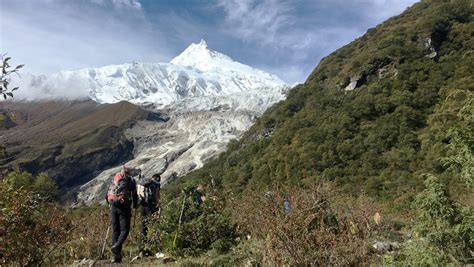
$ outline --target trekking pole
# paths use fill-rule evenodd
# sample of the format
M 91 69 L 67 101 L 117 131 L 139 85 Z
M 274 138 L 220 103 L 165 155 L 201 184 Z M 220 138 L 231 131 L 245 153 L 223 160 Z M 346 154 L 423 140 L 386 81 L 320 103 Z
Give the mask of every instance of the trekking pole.
M 110 230 L 110 226 L 111 228 L 110 224 L 107 229 L 106 235 L 104 240 L 102 248 L 99 259 L 102 259 L 103 255 L 104 255 L 106 243 Z
M 136 232 L 135 229 L 136 224 L 137 208 L 136 208 L 134 212 L 134 216 L 133 221 L 132 231 L 131 235 L 132 243 L 135 241 L 134 234 Z M 129 250 L 130 258 L 132 258 L 132 247 L 131 245 Z
M 182 194 L 184 195 L 182 207 L 178 223 L 178 228 L 175 235 L 173 242 L 173 248 L 177 247 L 176 246 L 176 242 L 178 234 L 179 233 L 182 220 L 182 218 L 184 211 L 186 199 L 186 194 Z

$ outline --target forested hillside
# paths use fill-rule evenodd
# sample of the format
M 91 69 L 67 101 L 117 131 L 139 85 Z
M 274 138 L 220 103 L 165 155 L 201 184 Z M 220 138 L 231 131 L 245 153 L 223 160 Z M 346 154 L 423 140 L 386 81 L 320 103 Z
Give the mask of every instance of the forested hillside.
M 305 83 L 292 89 L 287 100 L 279 103 L 266 112 L 241 140 L 230 143 L 227 152 L 203 168 L 182 179 L 192 179 L 221 181 L 224 188 L 240 191 L 247 189 L 264 189 L 275 183 L 300 185 L 305 181 L 313 182 L 323 180 L 333 181 L 350 193 L 357 194 L 364 192 L 370 196 L 390 200 L 404 199 L 422 188 L 421 174 L 429 172 L 440 176 L 459 192 L 463 192 L 458 173 L 446 171 L 448 167 L 442 159 L 454 152 L 449 150 L 450 137 L 448 133 L 450 129 L 468 124 L 472 127 L 472 121 L 464 121 L 457 115 L 461 108 L 473 97 L 474 79 L 474 39 L 473 6 L 471 1 L 423 1 L 399 15 L 368 31 L 365 35 L 334 52 L 322 60 Z

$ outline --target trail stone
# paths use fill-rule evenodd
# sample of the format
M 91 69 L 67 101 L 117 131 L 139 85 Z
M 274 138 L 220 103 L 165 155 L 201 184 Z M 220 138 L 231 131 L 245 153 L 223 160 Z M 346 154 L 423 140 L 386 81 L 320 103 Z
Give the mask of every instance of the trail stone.
M 91 259 L 87 259 L 85 258 L 79 261 L 79 260 L 74 261 L 73 265 L 71 266 L 77 267 L 82 266 L 80 267 L 84 266 L 88 266 L 90 267 L 95 266 L 95 261 Z
M 386 252 L 391 251 L 391 244 L 387 242 L 379 241 L 375 241 L 373 245 L 372 246 L 377 252 L 382 253 Z

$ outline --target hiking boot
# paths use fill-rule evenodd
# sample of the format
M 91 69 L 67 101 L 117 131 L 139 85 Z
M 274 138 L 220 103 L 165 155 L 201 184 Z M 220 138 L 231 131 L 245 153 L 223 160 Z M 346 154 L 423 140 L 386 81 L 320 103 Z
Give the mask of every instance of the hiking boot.
M 115 244 L 117 245 L 113 245 L 111 248 L 111 250 L 114 255 L 118 255 L 120 253 L 120 249 L 119 245 Z
M 112 258 L 111 262 L 114 263 L 121 263 L 122 259 L 121 255 L 120 246 L 118 245 L 113 245 L 111 249 L 113 257 Z
M 113 255 L 111 261 L 113 263 L 120 263 L 122 262 L 122 258 L 121 255 Z

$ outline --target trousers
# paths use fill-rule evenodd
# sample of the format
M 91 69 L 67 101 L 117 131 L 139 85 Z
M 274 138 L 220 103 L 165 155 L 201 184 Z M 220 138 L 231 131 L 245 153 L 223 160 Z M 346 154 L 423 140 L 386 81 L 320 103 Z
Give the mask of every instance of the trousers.
M 148 228 L 148 224 L 152 214 L 156 211 L 156 205 L 152 204 L 154 205 L 140 205 L 141 213 L 140 234 L 140 241 L 139 248 L 141 252 L 144 248 L 147 241 Z
M 111 204 L 110 211 L 110 215 L 112 227 L 112 245 L 118 247 L 119 253 L 113 256 L 121 259 L 122 246 L 126 239 L 130 231 L 131 211 L 131 207 L 117 207 Z

